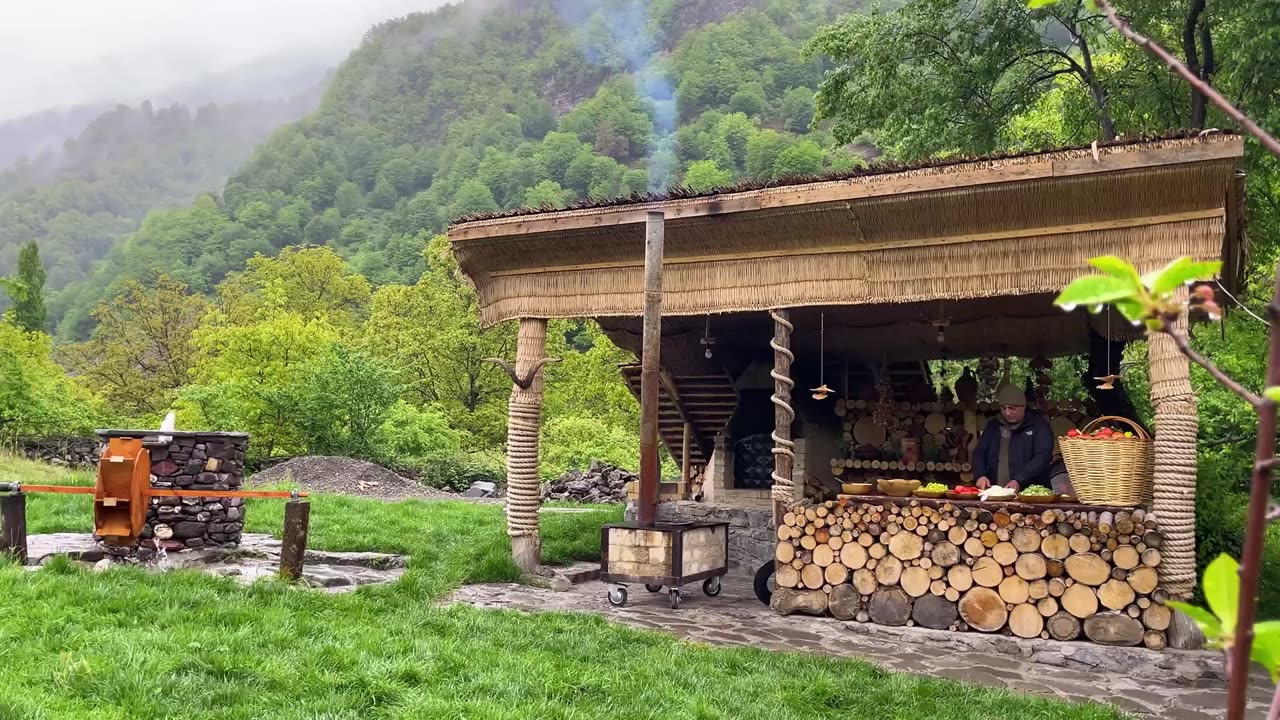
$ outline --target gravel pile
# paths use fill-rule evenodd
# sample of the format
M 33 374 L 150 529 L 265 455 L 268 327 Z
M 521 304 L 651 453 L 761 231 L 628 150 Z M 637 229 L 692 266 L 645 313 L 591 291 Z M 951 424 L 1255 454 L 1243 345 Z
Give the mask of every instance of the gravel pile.
M 300 456 L 275 465 L 250 477 L 248 482 L 255 486 L 294 481 L 303 489 L 311 492 L 339 494 L 388 500 L 398 500 L 414 498 L 435 499 L 459 499 L 459 495 L 425 486 L 371 462 L 345 457 L 313 456 Z

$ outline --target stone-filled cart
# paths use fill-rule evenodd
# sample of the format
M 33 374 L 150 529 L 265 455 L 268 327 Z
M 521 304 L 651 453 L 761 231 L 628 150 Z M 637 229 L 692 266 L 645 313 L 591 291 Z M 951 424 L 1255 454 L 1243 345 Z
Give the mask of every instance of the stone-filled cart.
M 721 593 L 721 578 L 728 572 L 728 522 L 707 521 L 642 524 L 634 522 L 615 523 L 603 526 L 601 533 L 601 580 L 608 584 L 607 598 L 612 605 L 624 606 L 628 598 L 627 583 L 643 584 L 648 591 L 657 593 L 668 587 L 671 609 L 679 609 L 682 586 L 701 581 L 704 594 L 714 597 Z

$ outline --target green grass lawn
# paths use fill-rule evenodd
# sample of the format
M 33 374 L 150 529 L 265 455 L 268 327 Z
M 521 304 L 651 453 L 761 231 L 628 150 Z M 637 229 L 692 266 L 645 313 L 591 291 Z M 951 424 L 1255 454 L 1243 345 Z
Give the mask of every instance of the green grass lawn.
M 1069 705 L 938 680 L 885 672 L 863 662 L 690 644 L 656 633 L 618 627 L 591 615 L 554 613 L 531 615 L 435 605 L 433 600 L 460 582 L 516 580 L 499 507 L 455 502 L 386 502 L 319 495 L 312 500 L 311 543 L 318 548 L 409 553 L 410 569 L 399 583 L 334 596 L 267 581 L 251 587 L 192 571 L 155 574 L 126 567 L 99 574 L 59 561 L 36 573 L 0 562 L 0 720 L 244 719 L 523 718 L 1019 718 L 1121 718 L 1110 707 Z M 597 555 L 599 525 L 620 515 L 616 508 L 596 513 L 549 514 L 544 517 L 544 555 L 549 562 Z M 90 521 L 86 497 L 43 495 L 28 498 L 30 532 L 86 530 Z M 33 482 L 88 482 L 88 476 L 46 470 L 34 464 L 0 458 L 0 479 Z M 248 508 L 249 531 L 279 533 L 281 502 L 256 500 Z

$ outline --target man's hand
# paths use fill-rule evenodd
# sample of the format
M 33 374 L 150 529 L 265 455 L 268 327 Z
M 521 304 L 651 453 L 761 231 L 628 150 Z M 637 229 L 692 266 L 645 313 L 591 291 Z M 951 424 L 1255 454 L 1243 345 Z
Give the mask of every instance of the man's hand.
M 1016 491 L 1020 490 L 1020 484 L 1016 481 L 1010 481 L 1005 487 Z
M 984 490 L 990 487 L 991 483 L 988 477 L 982 476 L 977 479 L 975 483 L 976 487 L 981 490 Z

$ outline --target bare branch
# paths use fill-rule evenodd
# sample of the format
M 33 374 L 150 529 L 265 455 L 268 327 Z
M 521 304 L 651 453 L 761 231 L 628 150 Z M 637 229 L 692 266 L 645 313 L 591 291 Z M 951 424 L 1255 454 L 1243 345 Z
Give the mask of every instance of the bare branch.
M 1216 380 L 1255 408 L 1261 408 L 1266 401 L 1258 395 L 1244 387 L 1227 375 L 1209 360 L 1190 347 L 1185 336 L 1172 330 L 1174 318 L 1166 317 L 1163 332 L 1172 339 L 1181 353 L 1193 362 L 1205 369 Z
M 1098 5 L 1103 9 L 1109 22 L 1123 35 L 1163 62 L 1173 71 L 1189 83 L 1195 91 L 1202 93 L 1211 102 L 1242 128 L 1251 134 L 1272 154 L 1280 159 L 1280 141 L 1269 134 L 1228 101 L 1211 85 L 1200 78 L 1159 44 L 1134 30 L 1124 19 L 1120 18 L 1114 7 L 1106 0 L 1097 0 Z

